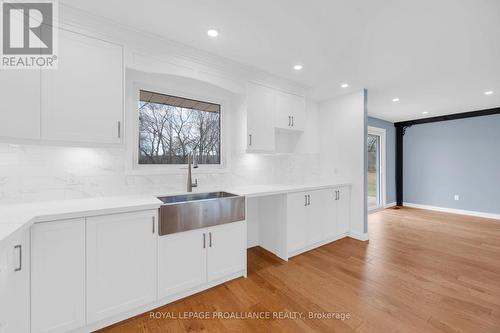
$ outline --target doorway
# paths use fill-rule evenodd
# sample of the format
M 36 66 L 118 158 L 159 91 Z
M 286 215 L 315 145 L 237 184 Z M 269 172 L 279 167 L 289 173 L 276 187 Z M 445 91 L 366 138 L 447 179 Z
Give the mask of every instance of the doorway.
M 385 129 L 369 126 L 368 129 L 367 143 L 368 155 L 368 172 L 367 179 L 368 195 L 367 202 L 369 211 L 377 210 L 382 208 L 386 205 L 385 182 L 385 163 L 386 133 Z

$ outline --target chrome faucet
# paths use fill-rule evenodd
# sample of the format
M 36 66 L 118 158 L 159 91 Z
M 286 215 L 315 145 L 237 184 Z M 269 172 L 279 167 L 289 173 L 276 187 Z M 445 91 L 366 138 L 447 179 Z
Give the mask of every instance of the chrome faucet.
M 191 153 L 187 155 L 188 161 L 188 168 L 187 187 L 187 192 L 192 192 L 192 188 L 198 186 L 198 182 L 196 178 L 194 183 L 193 184 L 192 179 L 192 172 L 191 168 L 198 168 L 198 165 L 195 158 L 194 157 L 194 153 Z M 193 162 L 194 159 L 194 164 Z M 193 163 L 193 167 L 192 165 Z

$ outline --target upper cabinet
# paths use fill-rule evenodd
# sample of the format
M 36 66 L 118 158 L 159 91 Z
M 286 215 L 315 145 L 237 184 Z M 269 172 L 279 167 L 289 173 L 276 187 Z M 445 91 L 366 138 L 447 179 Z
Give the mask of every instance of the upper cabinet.
M 20 139 L 40 139 L 40 70 L 30 70 L 12 69 L 10 70 L 2 70 L 0 76 L 0 137 Z
M 272 123 L 275 106 L 275 92 L 273 89 L 257 84 L 249 84 L 248 88 L 247 103 L 247 152 L 274 152 L 275 148 L 274 135 L 274 127 Z
M 276 96 L 275 127 L 280 129 L 293 130 L 303 131 L 305 127 L 304 123 L 305 121 L 305 109 L 306 109 L 304 97 L 289 93 L 277 91 Z
M 247 152 L 257 152 L 270 153 L 277 152 L 275 129 L 286 130 L 290 132 L 301 133 L 305 127 L 305 97 L 281 91 L 255 83 L 248 83 L 247 108 Z
M 38 70 L 4 70 L 0 76 L 0 138 L 7 140 L 15 139 L 76 144 L 121 144 L 123 135 L 124 87 L 124 75 L 123 48 L 119 45 L 64 30 L 59 30 L 58 68 Z
M 124 90 L 123 83 L 123 50 L 121 46 L 68 31 L 59 30 L 59 40 L 58 69 L 43 71 L 41 77 L 41 121 L 42 139 L 69 142 L 114 144 L 122 142 Z

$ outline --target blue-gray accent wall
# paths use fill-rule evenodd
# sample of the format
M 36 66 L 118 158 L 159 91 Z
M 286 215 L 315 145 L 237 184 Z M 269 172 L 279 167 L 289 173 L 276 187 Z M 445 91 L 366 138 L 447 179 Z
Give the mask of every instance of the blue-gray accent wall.
M 376 118 L 370 117 L 368 119 L 368 125 L 371 126 L 381 128 L 386 130 L 386 200 L 387 204 L 395 203 L 396 201 L 395 171 L 395 138 L 396 140 L 395 132 L 395 128 L 393 123 Z
M 500 114 L 480 117 L 417 125 L 408 128 L 404 137 L 404 201 L 410 203 L 498 214 L 500 213 Z M 454 194 L 461 196 L 459 201 L 454 201 Z

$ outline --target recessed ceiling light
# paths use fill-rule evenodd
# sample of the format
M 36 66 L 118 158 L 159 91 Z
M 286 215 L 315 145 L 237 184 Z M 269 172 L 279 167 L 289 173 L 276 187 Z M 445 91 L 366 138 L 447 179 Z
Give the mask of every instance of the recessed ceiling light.
M 349 84 L 345 83 L 343 83 L 342 85 L 341 83 L 341 88 L 345 88 L 349 87 Z
M 425 111 L 421 113 L 424 115 L 429 114 L 427 113 L 429 112 Z
M 299 71 L 303 69 L 303 65 L 299 64 L 293 66 L 294 70 Z
M 395 103 L 400 101 L 400 99 L 398 98 L 393 98 L 392 101 L 393 102 Z
M 207 35 L 214 38 L 215 37 L 217 37 L 219 33 L 218 32 L 218 31 L 214 29 L 210 29 L 207 31 Z
M 495 93 L 492 91 L 487 91 L 483 93 L 486 95 L 491 95 Z

